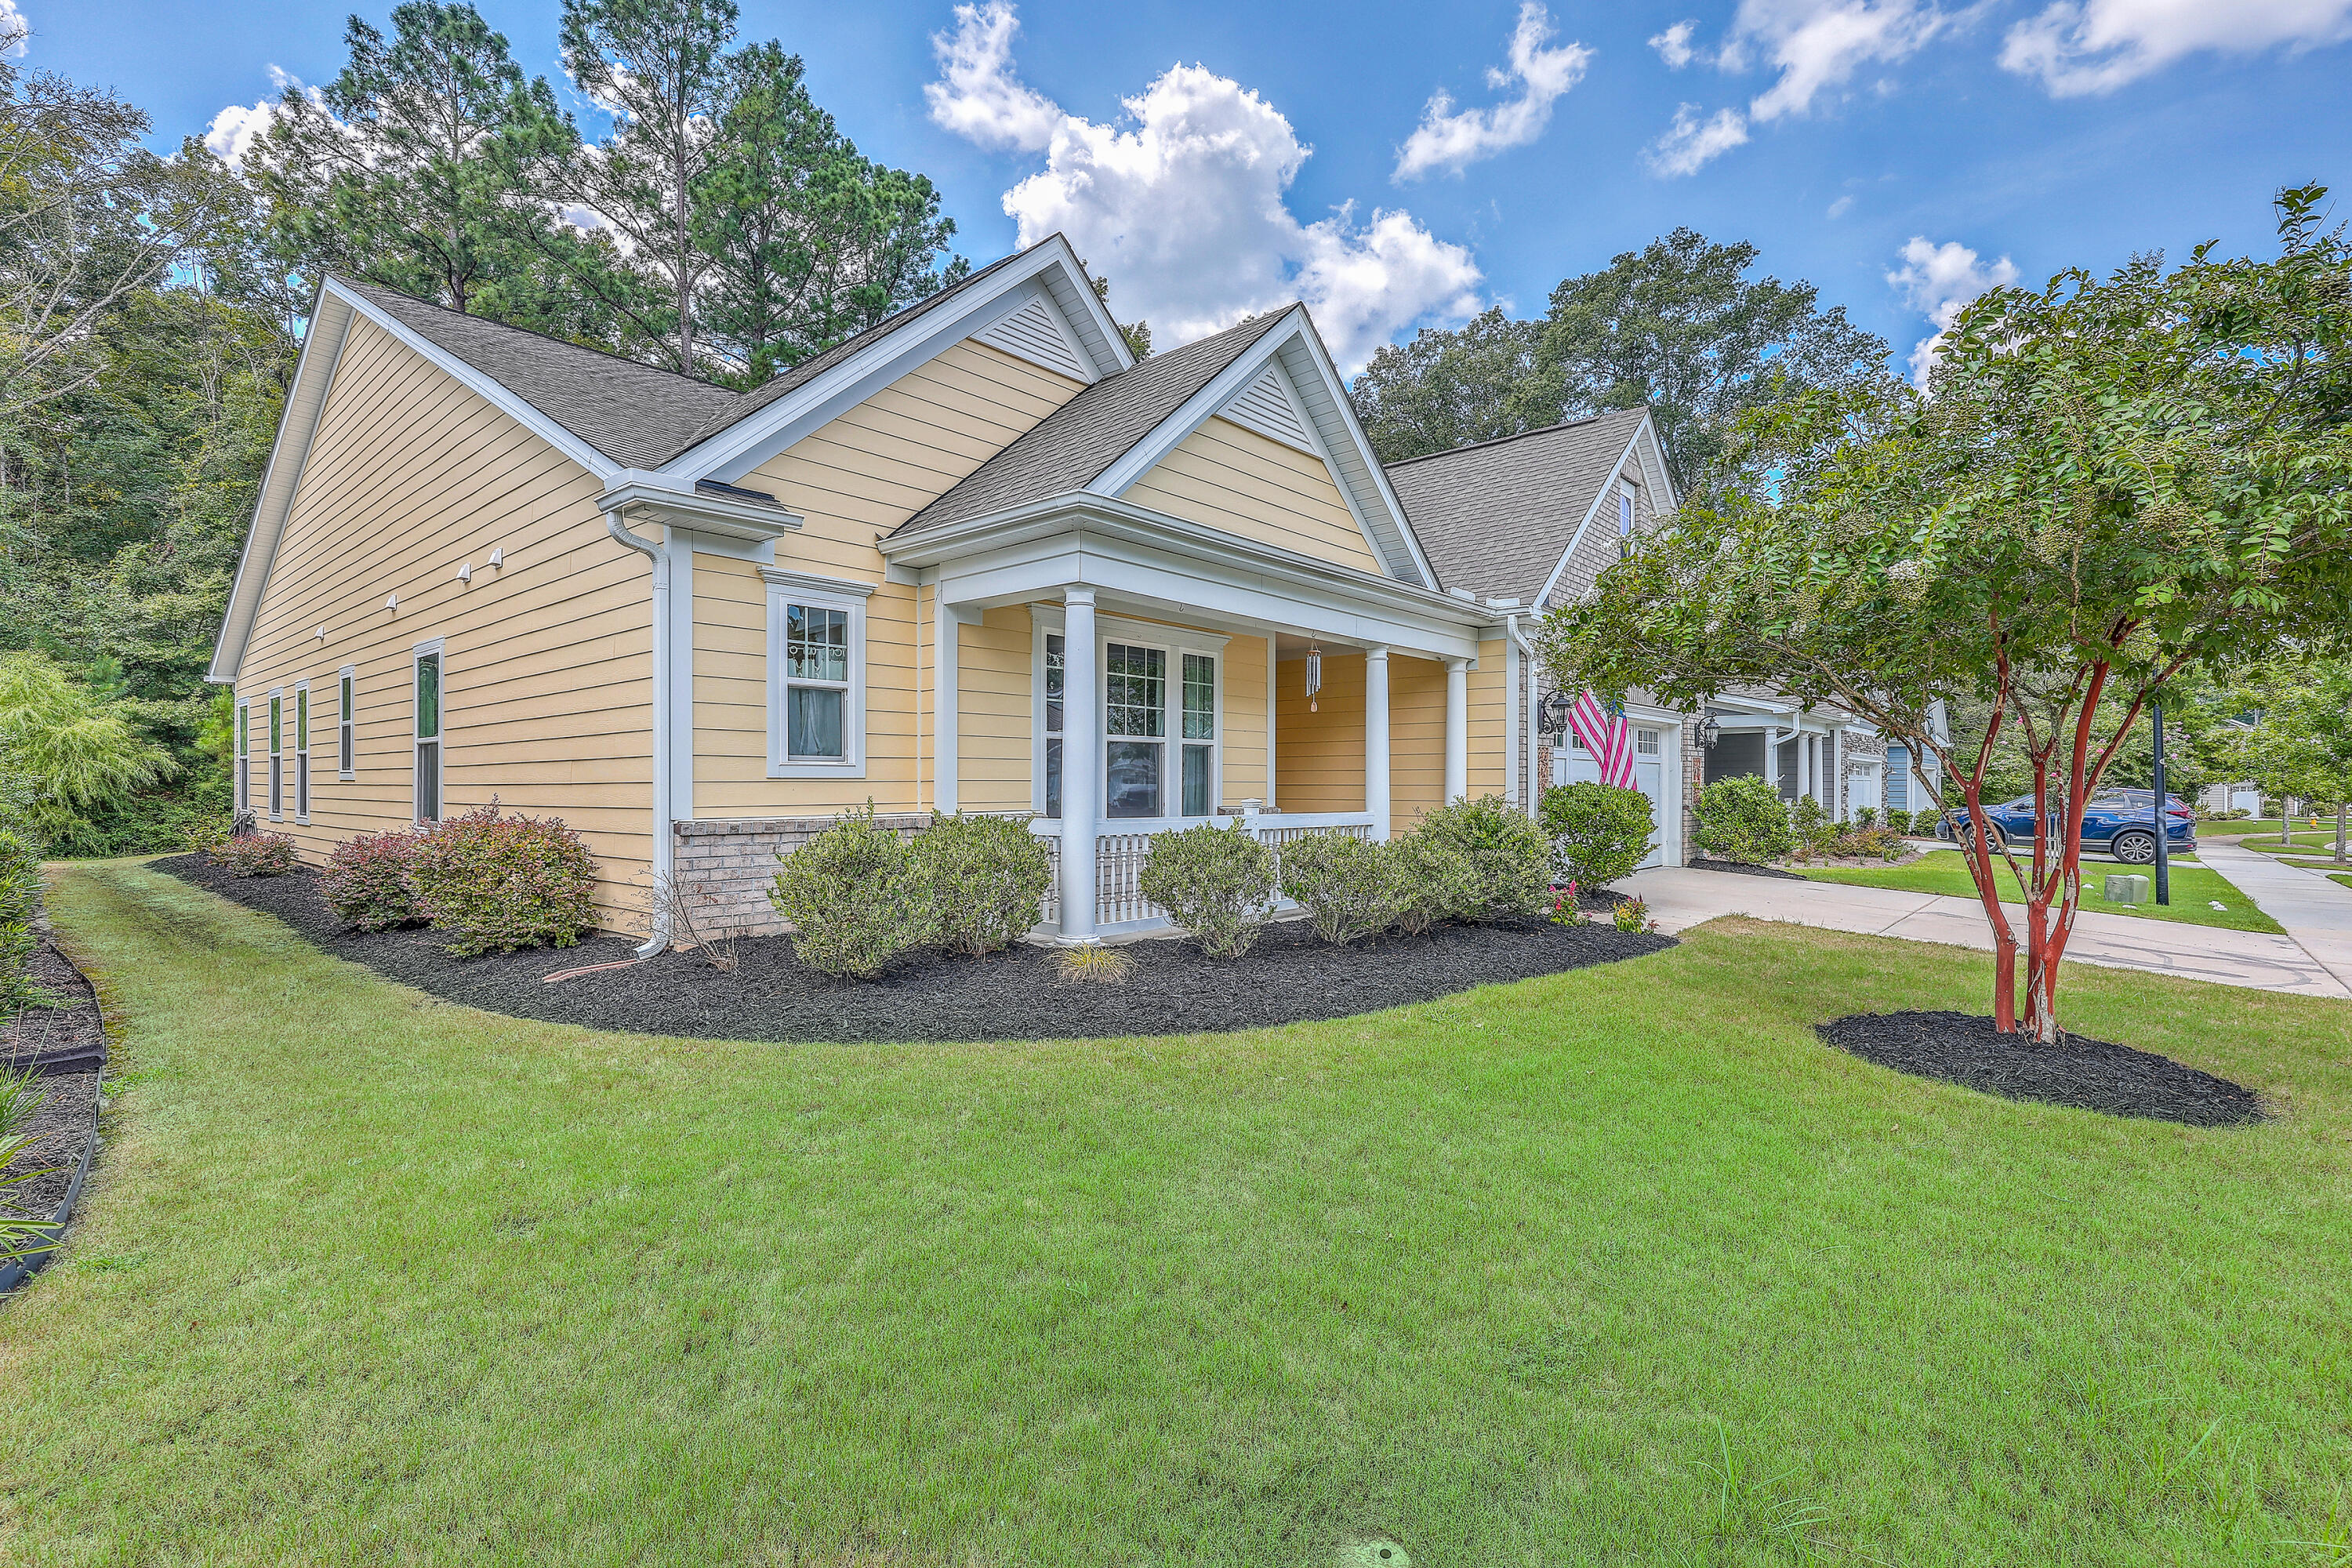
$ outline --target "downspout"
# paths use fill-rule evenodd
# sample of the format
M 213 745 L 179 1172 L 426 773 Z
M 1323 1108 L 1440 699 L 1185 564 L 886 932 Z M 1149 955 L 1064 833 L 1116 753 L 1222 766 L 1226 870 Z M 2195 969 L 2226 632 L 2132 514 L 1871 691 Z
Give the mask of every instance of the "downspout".
M 608 531 L 618 543 L 646 555 L 652 563 L 652 795 L 654 899 L 648 940 L 635 950 L 638 959 L 648 958 L 668 947 L 672 937 L 669 891 L 674 870 L 671 788 L 670 655 L 671 585 L 670 558 L 665 548 L 629 531 L 619 512 L 607 512 Z
M 1536 777 L 1537 664 L 1535 650 L 1519 627 L 1517 613 L 1514 612 L 1506 615 L 1505 623 L 1510 638 L 1517 649 L 1528 675 L 1522 692 L 1515 694 L 1523 709 L 1518 727 L 1521 755 L 1518 760 L 1527 785 L 1523 796 L 1523 805 L 1529 817 L 1538 817 L 1541 784 Z

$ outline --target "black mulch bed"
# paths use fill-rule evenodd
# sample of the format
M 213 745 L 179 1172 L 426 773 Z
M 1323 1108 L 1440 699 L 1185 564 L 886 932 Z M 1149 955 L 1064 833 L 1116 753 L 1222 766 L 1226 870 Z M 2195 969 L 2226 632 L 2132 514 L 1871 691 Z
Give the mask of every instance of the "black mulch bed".
M 104 1062 L 105 1038 L 99 1007 L 89 984 L 53 945 L 43 940 L 26 967 L 29 979 L 63 1005 L 27 1008 L 11 1024 L 0 1023 L 0 1068 L 14 1072 L 29 1069 L 45 1072 L 95 1069 Z
M 28 1143 L 5 1169 L 7 1175 L 34 1173 L 27 1180 L 0 1190 L 0 1202 L 22 1213 L 47 1217 L 54 1214 L 73 1181 L 95 1135 L 95 1112 L 105 1051 L 102 1017 L 93 989 L 70 963 L 45 939 L 27 965 L 30 976 L 57 1005 L 27 1007 L 11 1023 L 0 1024 L 0 1070 L 36 1073 L 42 1101 L 22 1130 L 31 1135 Z
M 632 942 L 596 937 L 574 948 L 456 960 L 429 930 L 363 933 L 344 929 L 324 904 L 313 872 L 250 880 L 232 878 L 200 856 L 157 860 L 157 868 L 282 920 L 326 951 L 450 1001 L 507 1015 L 598 1028 L 692 1037 L 781 1041 L 961 1041 L 1064 1038 L 1223 1031 L 1360 1015 L 1463 991 L 1650 953 L 1675 945 L 1672 939 L 1589 923 L 1564 926 L 1543 921 L 1477 928 L 1449 927 L 1342 949 L 1321 943 L 1302 921 L 1271 926 L 1241 961 L 1211 961 L 1187 942 L 1147 941 L 1126 947 L 1137 967 L 1124 984 L 1062 983 L 1055 974 L 1056 953 L 1026 945 L 982 959 L 910 953 L 871 984 L 829 978 L 801 966 L 785 938 L 742 939 L 735 972 L 718 971 L 698 953 L 664 952 L 642 963 L 546 984 L 545 974 L 631 957 Z
M 1805 879 L 1798 873 L 1780 868 L 1706 858 L 1692 858 L 1685 862 L 1689 868 L 1780 879 Z
M 2206 1127 L 2243 1124 L 2267 1119 L 2255 1091 L 2156 1054 L 2066 1033 L 2057 1045 L 2042 1046 L 1997 1030 L 1991 1018 L 1946 1010 L 1848 1016 L 1817 1026 L 1817 1033 L 1831 1045 L 1882 1066 L 2008 1098 Z

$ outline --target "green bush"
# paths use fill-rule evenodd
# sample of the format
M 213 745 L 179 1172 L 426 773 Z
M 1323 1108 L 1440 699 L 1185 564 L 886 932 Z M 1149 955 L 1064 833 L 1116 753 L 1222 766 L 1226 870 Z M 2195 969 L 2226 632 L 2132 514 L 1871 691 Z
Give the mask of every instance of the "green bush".
M 951 951 L 975 955 L 1001 950 L 1026 935 L 1038 923 L 1044 897 L 1053 880 L 1053 865 L 1046 848 L 1024 820 L 987 816 L 946 816 L 934 812 L 931 825 L 910 847 L 915 868 L 927 886 L 935 916 L 936 939 Z
M 1864 805 L 1856 808 L 1853 814 L 1853 822 L 1856 826 L 1865 829 L 1873 828 L 1876 826 L 1878 814 L 1876 806 Z
M 871 801 L 789 854 L 779 855 L 780 866 L 766 896 L 782 919 L 793 925 L 793 951 L 804 964 L 821 973 L 866 978 L 877 974 L 893 956 L 930 941 L 937 925 L 930 887 L 908 844 L 895 832 L 877 825 Z
M 0 826 L 0 1014 L 13 1015 L 36 999 L 37 993 L 26 971 L 37 944 L 35 928 L 41 889 L 39 875 L 40 848 L 26 832 Z
M 1251 946 L 1266 921 L 1276 887 L 1276 861 L 1268 847 L 1237 823 L 1224 830 L 1208 825 L 1153 835 L 1138 883 L 1142 895 L 1167 910 L 1171 919 L 1192 932 L 1204 952 L 1220 958 L 1238 957 Z
M 1915 814 L 1910 822 L 1910 830 L 1914 837 L 1935 837 L 1943 814 L 1937 808 L 1931 807 L 1923 809 Z
M 1585 889 L 1599 889 L 1632 872 L 1649 852 L 1654 830 L 1651 804 L 1639 790 L 1586 782 L 1547 789 L 1539 798 L 1539 813 L 1544 832 L 1550 840 L 1555 880 L 1564 883 L 1571 880 Z
M 1790 806 L 1790 827 L 1793 853 L 1802 857 L 1819 856 L 1827 852 L 1827 847 L 1838 832 L 1837 825 L 1830 819 L 1821 803 L 1810 795 L 1801 795 Z
M 1397 892 L 1396 925 L 1407 935 L 1419 935 L 1434 923 L 1476 903 L 1473 865 L 1457 846 L 1416 829 L 1379 847 Z
M 1541 826 L 1497 795 L 1457 801 L 1427 814 L 1413 833 L 1461 857 L 1460 875 L 1452 878 L 1449 902 L 1444 911 L 1447 918 L 1474 923 L 1532 913 L 1543 905 L 1549 886 L 1550 848 Z
M 1278 862 L 1281 892 L 1305 908 L 1319 937 L 1334 944 L 1346 944 L 1396 924 L 1406 902 L 1401 883 L 1399 861 L 1381 846 L 1346 834 L 1326 833 L 1303 837 L 1283 846 Z
M 379 931 L 413 923 L 424 918 L 413 876 L 413 864 L 423 836 L 406 830 L 379 834 L 361 834 L 336 846 L 320 878 L 320 890 L 338 918 L 360 931 Z
M 415 890 L 418 912 L 455 938 L 447 951 L 467 957 L 537 946 L 571 947 L 594 924 L 593 858 L 579 836 L 558 820 L 501 816 L 493 804 L 450 820 L 420 839 L 410 859 L 409 874 Z
M 1706 856 L 1748 864 L 1759 864 L 1787 856 L 1791 847 L 1790 812 L 1776 788 L 1769 781 L 1750 775 L 1723 779 L 1700 790 L 1694 806 L 1697 823 L 1693 834 L 1694 844 Z
M 269 878 L 289 874 L 299 863 L 292 837 L 282 834 L 254 833 L 236 836 L 222 841 L 210 851 L 212 859 L 237 878 Z

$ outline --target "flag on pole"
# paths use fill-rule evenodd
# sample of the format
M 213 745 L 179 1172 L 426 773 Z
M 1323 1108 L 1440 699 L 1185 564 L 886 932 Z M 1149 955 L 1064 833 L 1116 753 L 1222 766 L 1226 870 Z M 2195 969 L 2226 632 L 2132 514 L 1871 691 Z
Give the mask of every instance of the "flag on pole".
M 1599 763 L 1601 782 L 1613 787 L 1631 788 L 1634 784 L 1632 735 L 1620 704 L 1603 705 L 1591 689 L 1582 690 L 1570 709 L 1570 721 L 1579 739 Z

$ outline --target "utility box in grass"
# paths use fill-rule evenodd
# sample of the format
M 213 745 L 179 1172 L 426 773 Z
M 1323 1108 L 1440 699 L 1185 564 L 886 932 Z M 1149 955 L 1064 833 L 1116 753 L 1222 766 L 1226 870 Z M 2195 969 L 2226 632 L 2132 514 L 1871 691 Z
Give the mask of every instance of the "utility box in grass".
M 2107 902 L 2142 906 L 2149 902 L 2151 896 L 2151 881 L 2147 876 L 2134 874 L 2111 874 L 2105 877 L 2103 894 Z

